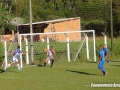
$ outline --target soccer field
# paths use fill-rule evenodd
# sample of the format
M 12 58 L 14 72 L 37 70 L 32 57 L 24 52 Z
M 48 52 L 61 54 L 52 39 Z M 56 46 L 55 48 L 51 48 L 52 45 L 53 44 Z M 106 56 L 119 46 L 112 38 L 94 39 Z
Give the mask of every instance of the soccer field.
M 91 87 L 91 85 L 92 83 L 97 84 L 112 84 L 117 83 L 115 84 L 120 84 L 120 61 L 118 60 L 112 60 L 111 59 L 110 64 L 105 63 L 105 69 L 106 69 L 108 73 L 107 76 L 101 76 L 102 74 L 100 70 L 98 70 L 97 65 L 97 63 L 83 62 L 78 61 L 74 62 L 69 62 L 55 63 L 53 67 L 52 68 L 47 65 L 46 67 L 32 66 L 24 67 L 20 73 L 17 69 L 18 68 L 12 67 L 13 68 L 8 68 L 6 72 L 2 72 L 2 70 L 1 69 L 0 78 L 0 90 L 102 90 L 120 90 L 120 87 L 115 87 L 99 88 Z

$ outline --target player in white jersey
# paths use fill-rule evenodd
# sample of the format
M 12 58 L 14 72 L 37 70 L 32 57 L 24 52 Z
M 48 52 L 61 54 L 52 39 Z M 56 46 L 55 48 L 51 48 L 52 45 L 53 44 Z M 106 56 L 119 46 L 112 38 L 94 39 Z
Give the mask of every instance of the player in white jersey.
M 52 56 L 56 53 L 55 52 L 52 46 L 49 47 L 51 48 L 46 51 L 47 55 L 47 58 L 44 63 L 44 66 L 46 66 L 46 62 L 47 64 L 50 60 L 51 64 L 51 68 L 53 66 L 54 60 L 54 56 Z M 45 52 L 44 51 L 44 53 L 45 53 Z
M 23 54 L 26 54 L 24 53 L 20 50 L 20 46 L 18 44 L 17 48 L 18 49 L 16 49 L 13 51 L 12 51 L 11 55 L 13 55 L 12 61 L 11 61 L 9 65 L 8 63 L 8 65 L 4 67 L 4 71 L 6 71 L 6 68 L 10 67 L 10 65 L 11 67 L 13 63 L 16 63 L 19 71 L 21 71 L 19 63 L 18 58 L 21 52 Z

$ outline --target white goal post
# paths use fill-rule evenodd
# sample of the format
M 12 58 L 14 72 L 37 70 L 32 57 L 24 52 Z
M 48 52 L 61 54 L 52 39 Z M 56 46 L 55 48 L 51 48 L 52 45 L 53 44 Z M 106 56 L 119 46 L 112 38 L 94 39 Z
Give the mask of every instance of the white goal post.
M 74 61 L 75 61 L 81 51 L 80 51 L 84 45 L 85 49 L 86 47 L 86 56 L 87 60 L 91 60 L 90 56 L 89 53 L 90 55 L 89 44 L 90 46 L 89 41 L 89 37 L 88 33 L 91 33 L 92 38 L 90 38 L 90 41 L 92 41 L 93 53 L 92 51 L 93 55 L 93 59 L 95 63 L 96 61 L 96 48 L 95 35 L 95 31 L 93 30 L 84 30 L 80 31 L 76 30 L 78 31 L 72 31 L 60 32 L 56 32 L 40 33 L 25 34 L 21 34 L 19 35 L 20 41 L 20 48 L 22 51 L 29 52 L 26 55 L 26 64 L 29 64 L 30 62 L 30 60 L 31 56 L 30 58 L 31 53 L 30 48 L 32 46 L 34 46 L 33 51 L 31 52 L 35 54 L 32 55 L 36 55 L 37 59 L 39 57 L 41 58 L 40 59 L 44 57 L 42 52 L 41 52 L 45 46 L 48 50 L 50 45 L 54 45 L 56 48 L 57 49 L 61 47 L 62 48 L 58 50 L 57 53 L 60 54 L 62 53 L 64 56 L 66 53 L 67 57 L 69 63 L 70 62 L 72 57 Z M 28 37 L 29 36 L 36 37 L 42 40 L 38 40 L 38 39 L 34 41 L 33 39 L 33 42 L 36 42 L 32 44 L 34 45 L 27 45 L 31 43 L 28 42 L 31 42 Z M 20 54 L 20 64 L 22 69 L 23 65 L 23 61 L 22 58 L 23 58 L 22 54 Z M 76 54 L 74 56 L 71 50 L 75 48 L 76 45 L 77 47 L 78 48 L 74 50 Z M 38 41 L 39 42 L 43 43 L 42 44 L 38 44 Z M 37 50 L 38 48 L 42 48 L 38 51 Z M 66 43 L 66 46 L 62 44 L 65 43 Z M 61 46 L 59 46 L 57 47 L 55 45 L 59 45 Z M 61 57 L 65 57 L 63 56 L 60 56 L 57 58 Z M 35 52 L 35 48 L 35 47 L 37 48 Z M 37 44 L 39 45 L 37 46 L 35 46 Z M 83 44 L 86 43 L 86 45 Z M 41 55 L 43 57 L 40 57 Z M 32 57 L 32 58 L 36 59 L 33 57 Z M 44 37 L 45 39 L 42 38 Z M 86 38 L 81 38 L 84 37 Z M 64 36 L 64 40 L 63 38 Z M 61 43 L 61 45 L 59 44 Z M 74 43 L 74 45 L 72 44 Z M 66 51 L 65 49 L 66 47 Z M 79 42 L 81 43 L 78 43 Z M 73 45 L 73 48 L 72 46 Z

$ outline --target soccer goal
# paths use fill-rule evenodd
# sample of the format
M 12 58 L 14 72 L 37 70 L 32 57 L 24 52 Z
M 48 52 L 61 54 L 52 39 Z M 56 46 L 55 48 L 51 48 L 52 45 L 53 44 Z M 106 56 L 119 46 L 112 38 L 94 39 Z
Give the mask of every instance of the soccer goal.
M 87 60 L 92 61 L 96 61 L 96 56 L 95 39 L 95 34 L 94 30 L 86 30 L 82 31 L 78 31 L 60 32 L 42 33 L 23 34 L 20 34 L 20 46 L 22 51 L 29 52 L 25 55 L 20 55 L 21 68 L 23 65 L 36 64 L 44 63 L 43 62 L 47 56 L 44 52 L 44 49 L 49 49 L 50 46 L 54 46 L 53 47 L 56 53 L 56 55 L 54 55 L 55 61 L 56 63 L 63 62 L 69 61 L 67 62 L 79 60 L 82 61 Z M 23 62 L 23 58 L 27 60 L 24 60 Z

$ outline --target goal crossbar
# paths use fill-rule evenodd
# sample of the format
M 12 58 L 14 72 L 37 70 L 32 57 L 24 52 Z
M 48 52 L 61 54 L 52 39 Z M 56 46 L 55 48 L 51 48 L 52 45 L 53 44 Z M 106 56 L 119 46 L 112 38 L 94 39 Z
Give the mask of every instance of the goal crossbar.
M 20 36 L 23 35 L 33 35 L 46 34 L 62 34 L 67 33 L 71 33 L 84 32 L 82 33 L 93 32 L 94 33 L 96 31 L 92 30 L 87 30 L 81 31 L 75 30 L 77 31 L 72 31 L 60 32 L 54 32 L 42 33 L 34 33 L 24 34 L 20 34 Z

